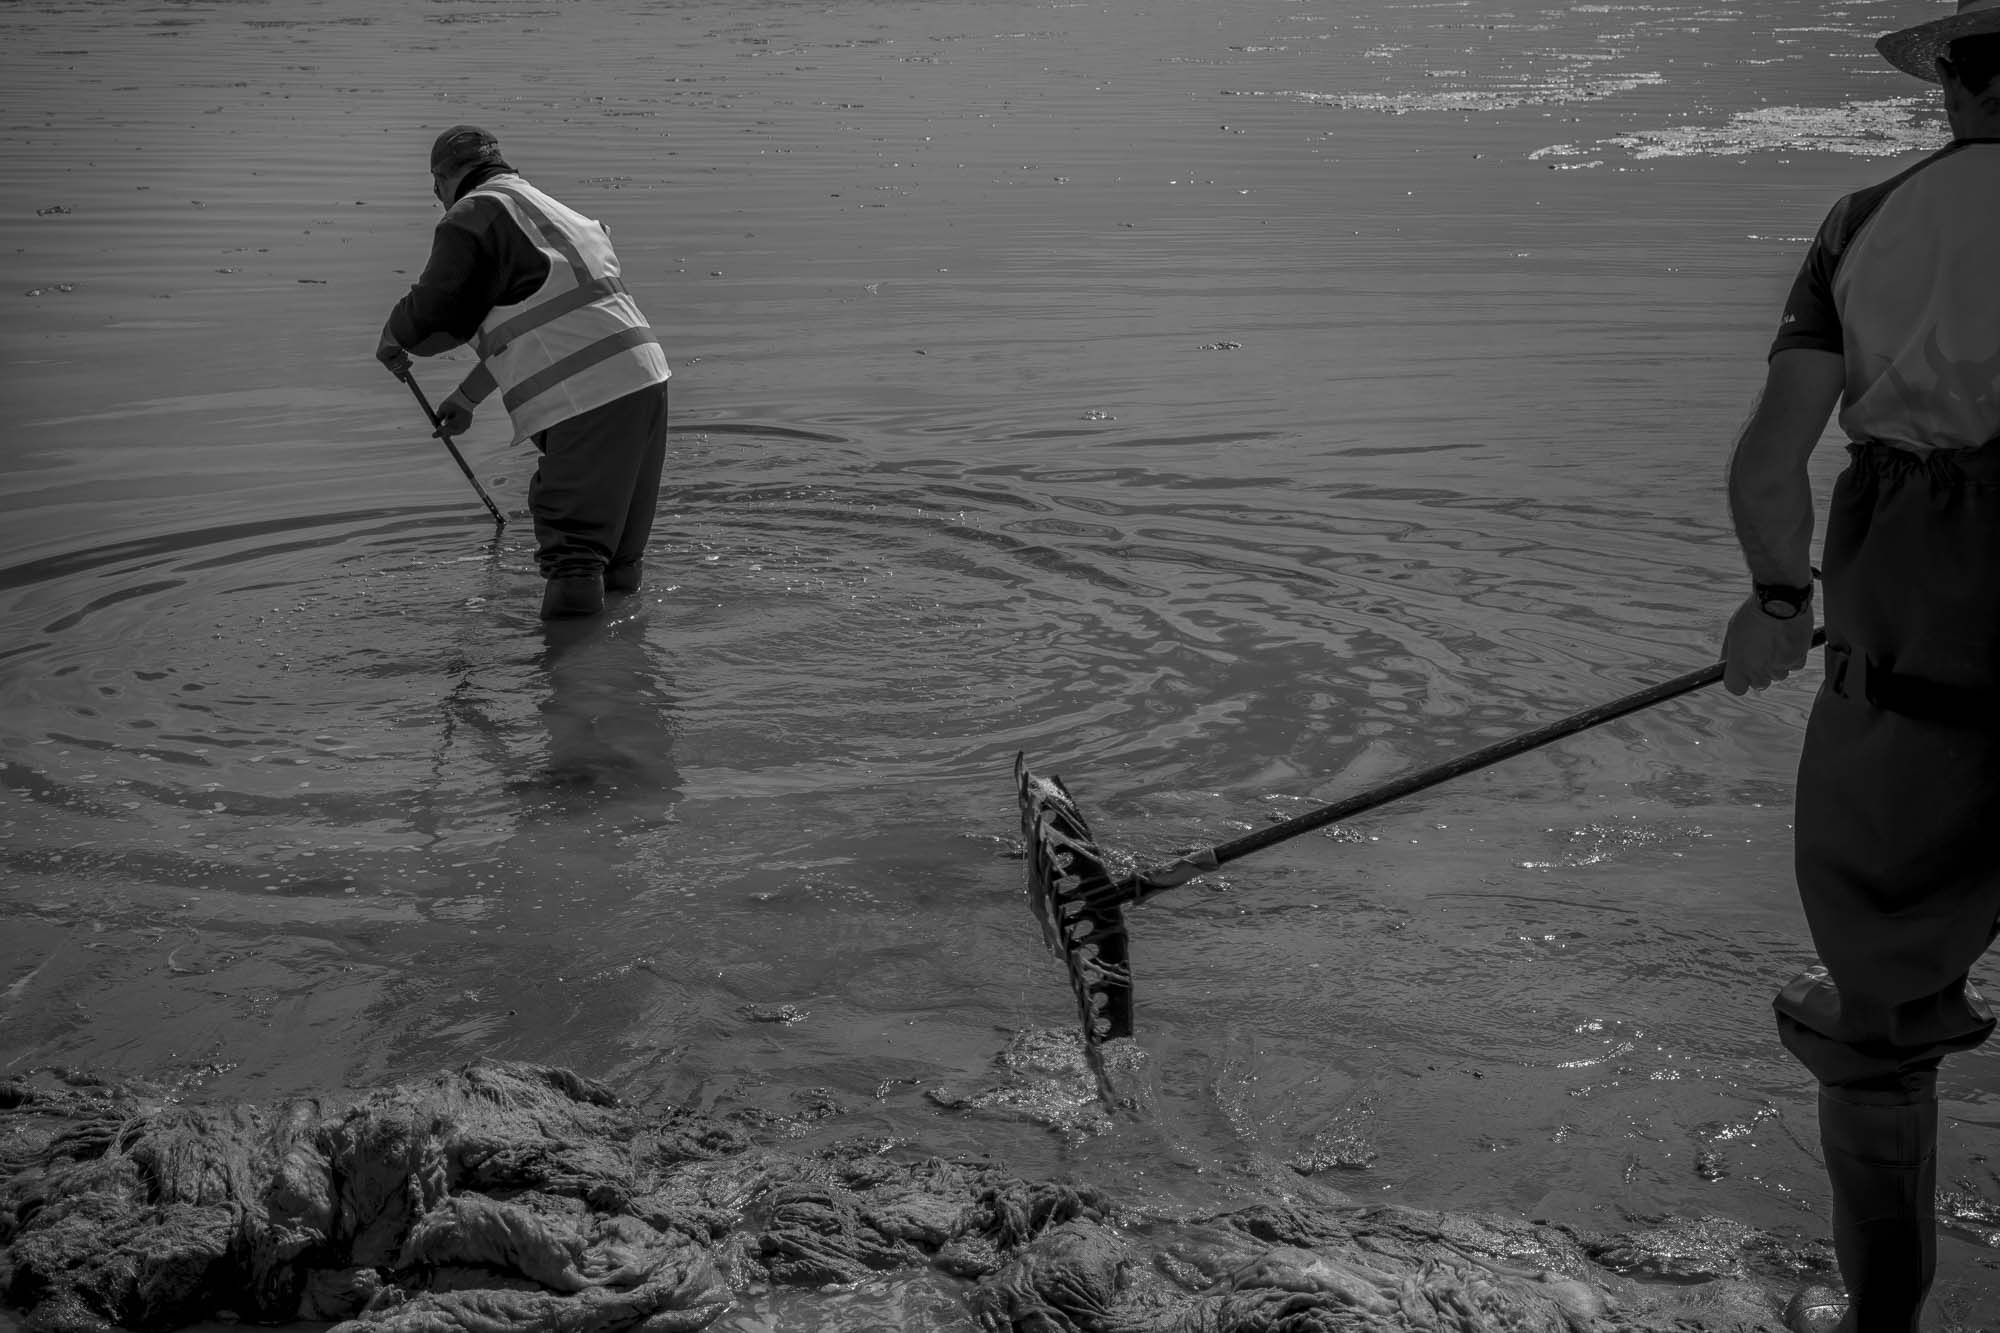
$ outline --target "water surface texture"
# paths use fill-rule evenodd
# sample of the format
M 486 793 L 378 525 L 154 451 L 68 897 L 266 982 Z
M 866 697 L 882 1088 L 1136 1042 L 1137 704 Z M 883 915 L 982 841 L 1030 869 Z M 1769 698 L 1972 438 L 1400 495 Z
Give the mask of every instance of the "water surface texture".
M 10 442 L 0 459 L 0 1070 L 69 1065 L 219 1100 L 354 1089 L 488 1054 L 566 1064 L 630 1094 L 727 1113 L 788 1142 L 865 1138 L 1123 1183 L 1135 1196 L 1209 1202 L 1314 1170 L 1361 1196 L 1617 1227 L 1664 1214 L 1728 1217 L 1796 1239 L 1827 1234 L 1810 1081 L 1776 1045 L 1768 997 L 1811 958 L 1788 872 L 1792 773 L 1815 672 L 1747 701 L 1705 691 L 1244 860 L 1131 913 L 1148 1112 L 1109 1122 L 1002 1060 L 1015 1035 L 1071 1026 L 1069 991 L 1027 913 L 1010 768 L 1016 751 L 1065 778 L 1122 865 L 1205 845 L 1708 663 L 1743 583 L 1719 481 L 1804 243 L 1832 202 L 1944 141 L 1923 89 L 1873 56 L 1874 35 L 1922 16 L 1913 5 L 1342 0 L 378 2 L 67 2 L 0 7 L 0 354 Z M 646 589 L 597 625 L 541 627 L 524 491 L 533 461 L 489 410 L 462 448 L 511 521 L 500 534 L 371 349 L 428 250 L 430 138 L 460 120 L 485 124 L 535 182 L 605 222 L 674 366 L 672 452 Z M 1944 1079 L 1950 1212 L 1935 1328 L 1995 1327 L 1999 1054 L 1955 1058 Z M 464 354 L 418 365 L 434 402 L 471 364 Z

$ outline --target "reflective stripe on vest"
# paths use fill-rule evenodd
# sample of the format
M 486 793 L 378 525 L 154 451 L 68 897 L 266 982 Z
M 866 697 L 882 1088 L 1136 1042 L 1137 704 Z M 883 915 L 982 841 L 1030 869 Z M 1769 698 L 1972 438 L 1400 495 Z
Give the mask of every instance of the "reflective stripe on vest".
M 533 436 L 559 422 L 666 379 L 671 374 L 655 338 L 619 276 L 617 261 L 599 225 L 515 177 L 500 177 L 471 192 L 498 198 L 551 262 L 547 279 L 527 300 L 491 311 L 472 340 L 482 362 L 462 386 L 474 400 L 498 386 L 519 440 Z
M 636 327 L 615 333 L 566 356 L 507 390 L 503 396 L 503 403 L 511 413 L 530 400 L 546 392 L 558 383 L 627 349 L 656 344 L 656 339 L 648 327 Z
M 588 278 L 570 291 L 509 319 L 489 331 L 481 330 L 474 337 L 475 352 L 483 359 L 499 355 L 522 333 L 541 326 L 565 314 L 609 296 L 625 294 L 626 288 L 620 279 L 615 277 Z
M 544 243 L 564 257 L 579 282 L 589 279 L 590 270 L 572 238 L 565 232 L 524 191 L 493 180 L 481 187 L 479 192 L 488 192 L 505 196 L 517 204 L 534 227 Z

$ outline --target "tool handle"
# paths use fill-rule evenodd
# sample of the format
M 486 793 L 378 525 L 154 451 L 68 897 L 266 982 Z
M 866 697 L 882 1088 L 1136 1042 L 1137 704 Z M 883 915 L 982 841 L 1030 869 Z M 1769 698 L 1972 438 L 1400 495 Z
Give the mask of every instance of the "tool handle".
M 1215 846 L 1197 851 L 1154 869 L 1136 873 L 1119 886 L 1127 903 L 1136 903 L 1236 859 L 1288 839 L 1365 812 L 1398 799 L 1661 702 L 1707 687 L 1722 679 L 1725 667 L 1719 662 L 1628 695 L 1396 779 L 1369 790 Z M 1811 645 L 1818 648 L 1825 642 L 1825 630 L 1816 630 Z
M 434 437 L 441 440 L 465 477 L 470 482 L 497 525 L 504 526 L 505 518 L 480 483 L 451 438 L 443 433 L 442 422 L 411 372 L 405 371 L 397 376 L 408 385 L 433 428 Z

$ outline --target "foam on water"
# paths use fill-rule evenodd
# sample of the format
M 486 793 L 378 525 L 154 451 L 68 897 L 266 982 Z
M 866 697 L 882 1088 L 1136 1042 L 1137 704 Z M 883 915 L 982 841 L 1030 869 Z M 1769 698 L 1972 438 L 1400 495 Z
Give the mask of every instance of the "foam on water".
M 1398 115 L 1423 112 L 1491 112 L 1522 107 L 1561 104 L 1607 98 L 1666 82 L 1657 72 L 1605 78 L 1559 77 L 1538 85 L 1498 89 L 1449 89 L 1430 92 L 1390 93 L 1340 93 L 1287 90 L 1246 93 L 1229 89 L 1237 95 L 1268 96 L 1296 100 L 1340 110 L 1374 111 Z
M 1916 98 L 1899 98 L 1824 108 L 1775 106 L 1734 113 L 1723 126 L 1680 126 L 1616 136 L 1602 142 L 1627 149 L 1636 160 L 1704 155 L 1735 156 L 1758 152 L 1827 152 L 1882 157 L 1937 150 L 1949 142 L 1949 134 L 1931 105 Z

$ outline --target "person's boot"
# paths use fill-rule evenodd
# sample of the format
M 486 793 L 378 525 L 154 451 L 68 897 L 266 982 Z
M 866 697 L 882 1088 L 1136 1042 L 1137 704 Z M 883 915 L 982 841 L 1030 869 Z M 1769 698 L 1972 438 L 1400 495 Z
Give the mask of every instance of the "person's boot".
M 643 560 L 633 560 L 628 562 L 613 563 L 607 567 L 603 583 L 606 592 L 629 593 L 639 590 L 643 579 Z
M 543 620 L 570 619 L 597 615 L 604 610 L 604 585 L 602 576 L 594 572 L 586 574 L 570 573 L 551 576 L 547 581 L 540 614 Z
M 1881 1105 L 1846 1100 L 1824 1087 L 1818 1096 L 1821 1138 L 1832 1195 L 1834 1249 L 1847 1290 L 1848 1310 L 1835 1327 L 1839 1333 L 1916 1333 L 1919 1316 L 1935 1274 L 1935 1204 L 1938 1109 L 1935 1097 L 1911 1104 Z

